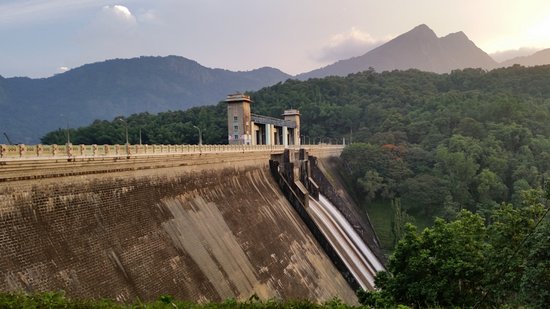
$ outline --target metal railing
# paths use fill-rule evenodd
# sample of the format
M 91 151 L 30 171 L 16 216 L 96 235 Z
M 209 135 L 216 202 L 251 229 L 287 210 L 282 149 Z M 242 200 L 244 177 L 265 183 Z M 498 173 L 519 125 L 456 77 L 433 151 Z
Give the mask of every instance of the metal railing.
M 286 148 L 324 148 L 328 149 L 333 148 L 342 148 L 342 145 L 330 145 L 326 144 L 314 145 L 292 145 L 288 146 L 278 145 L 138 145 L 76 145 L 69 144 L 67 145 L 26 145 L 22 144 L 16 145 L 8 145 L 0 144 L 0 160 L 17 159 L 52 158 L 110 157 L 127 156 L 154 155 L 174 154 L 197 153 L 245 152 L 246 151 L 282 151 Z

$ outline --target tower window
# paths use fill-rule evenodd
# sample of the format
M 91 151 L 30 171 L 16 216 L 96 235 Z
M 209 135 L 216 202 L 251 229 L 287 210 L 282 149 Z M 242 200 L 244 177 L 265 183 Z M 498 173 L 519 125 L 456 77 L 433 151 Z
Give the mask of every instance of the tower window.
M 234 116 L 233 118 L 234 122 L 237 122 L 238 120 L 238 116 Z
M 239 129 L 238 125 L 235 125 L 234 128 L 235 131 L 238 131 L 238 127 Z
M 234 139 L 237 140 L 239 139 L 239 135 L 234 135 Z

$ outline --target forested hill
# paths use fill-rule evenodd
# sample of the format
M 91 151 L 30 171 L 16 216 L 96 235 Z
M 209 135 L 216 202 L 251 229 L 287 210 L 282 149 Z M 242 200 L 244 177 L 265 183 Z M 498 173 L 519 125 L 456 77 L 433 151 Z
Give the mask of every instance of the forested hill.
M 526 126 L 536 134 L 550 135 L 550 124 L 547 120 L 550 94 L 550 66 L 526 67 L 515 66 L 508 68 L 497 69 L 487 72 L 480 69 L 456 70 L 449 74 L 439 74 L 410 70 L 378 73 L 372 70 L 343 77 L 329 77 L 321 79 L 312 79 L 304 82 L 291 80 L 263 89 L 252 94 L 255 112 L 278 116 L 281 109 L 291 107 L 300 109 L 303 123 L 303 132 L 310 137 L 328 137 L 340 139 L 344 136 L 348 137 L 353 130 L 353 141 L 370 141 L 374 138 L 402 143 L 427 145 L 432 140 L 453 134 L 460 126 L 464 118 L 470 118 L 481 125 L 485 129 L 493 123 L 516 124 Z
M 256 92 L 253 96 L 256 112 L 275 115 L 282 105 L 295 107 L 301 111 L 303 127 L 302 133 L 313 138 L 328 137 L 338 141 L 345 135 L 349 141 L 352 131 L 354 143 L 365 143 L 348 148 L 343 155 L 353 176 L 357 181 L 357 191 L 371 199 L 391 199 L 401 197 L 404 208 L 432 215 L 451 214 L 459 208 L 479 209 L 493 207 L 500 202 L 518 199 L 520 190 L 540 186 L 543 178 L 550 180 L 550 65 L 528 68 L 515 66 L 491 71 L 468 69 L 441 75 L 410 70 L 379 73 L 368 71 L 343 78 L 312 79 L 307 82 L 288 81 Z
M 344 136 L 349 140 L 351 131 L 355 142 L 368 142 L 401 143 L 435 147 L 441 141 L 455 133 L 482 138 L 493 125 L 516 125 L 529 130 L 532 135 L 550 136 L 549 108 L 550 88 L 550 66 L 528 67 L 515 66 L 487 72 L 479 69 L 456 70 L 449 74 L 436 74 L 414 70 L 377 73 L 371 70 L 343 77 L 330 77 L 305 81 L 290 80 L 250 93 L 254 101 L 252 108 L 255 113 L 278 117 L 285 108 L 300 108 L 302 119 L 302 132 L 308 140 L 341 141 Z M 216 106 L 207 106 L 188 110 L 155 115 L 147 113 L 138 114 L 128 117 L 131 133 L 139 126 L 148 128 L 142 132 L 146 139 L 147 135 L 159 137 L 143 142 L 156 143 L 191 143 L 193 139 L 168 128 L 177 124 L 190 123 L 216 127 L 208 142 L 223 142 L 226 138 L 225 104 L 221 103 Z M 120 132 L 93 135 L 93 125 L 81 129 L 86 135 L 83 143 L 100 143 L 121 142 Z M 47 142 L 56 141 L 50 139 L 57 132 L 53 132 L 46 137 Z M 99 135 L 106 137 L 101 141 L 96 141 Z M 113 122 L 120 128 L 122 122 Z M 194 129 L 190 126 L 189 137 Z M 172 132 L 174 136 L 168 137 L 168 132 Z M 112 123 L 98 120 L 97 123 Z M 131 138 L 135 139 L 136 134 L 131 134 Z
M 167 57 L 144 57 L 129 59 L 116 59 L 86 65 L 52 77 L 43 79 L 15 78 L 0 79 L 0 131 L 7 132 L 15 143 L 37 143 L 38 137 L 53 129 L 66 126 L 75 127 L 89 124 L 95 119 L 111 119 L 116 116 L 148 111 L 154 113 L 170 110 L 179 110 L 207 104 L 214 104 L 227 95 L 236 91 L 245 91 L 256 90 L 291 77 L 276 69 L 267 67 L 245 72 L 236 72 L 225 70 L 207 68 L 192 60 L 177 56 Z

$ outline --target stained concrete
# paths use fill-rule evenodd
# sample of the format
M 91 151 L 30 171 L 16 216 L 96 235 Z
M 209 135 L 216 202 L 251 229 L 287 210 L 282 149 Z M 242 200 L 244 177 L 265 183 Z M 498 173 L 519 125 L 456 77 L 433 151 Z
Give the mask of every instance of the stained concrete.
M 327 257 L 281 193 L 269 173 L 267 154 L 242 154 L 238 155 L 174 157 L 159 161 L 77 162 L 53 163 L 41 173 L 34 168 L 19 172 L 13 165 L 0 185 L 0 291 L 25 291 L 64 290 L 69 296 L 81 298 L 110 297 L 121 301 L 152 300 L 163 294 L 171 294 L 178 298 L 201 302 L 222 300 L 231 297 L 246 299 L 255 293 L 262 298 L 326 300 L 336 296 L 348 303 L 357 302 L 354 293 Z

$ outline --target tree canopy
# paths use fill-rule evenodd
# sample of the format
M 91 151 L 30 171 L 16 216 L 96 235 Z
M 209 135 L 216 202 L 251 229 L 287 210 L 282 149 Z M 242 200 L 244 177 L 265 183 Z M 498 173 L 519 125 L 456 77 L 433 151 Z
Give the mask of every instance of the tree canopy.
M 482 216 L 463 209 L 452 222 L 437 218 L 433 227 L 418 232 L 415 226 L 408 224 L 387 265 L 387 272 L 378 273 L 375 280 L 378 291 L 357 293 L 364 304 L 380 307 L 401 304 L 417 307 L 498 307 L 502 306 L 544 308 L 550 303 L 550 220 L 546 216 L 548 212 L 548 202 L 541 189 L 524 191 L 526 205 L 518 206 L 503 204 L 495 208 L 491 213 L 491 222 L 487 224 Z

